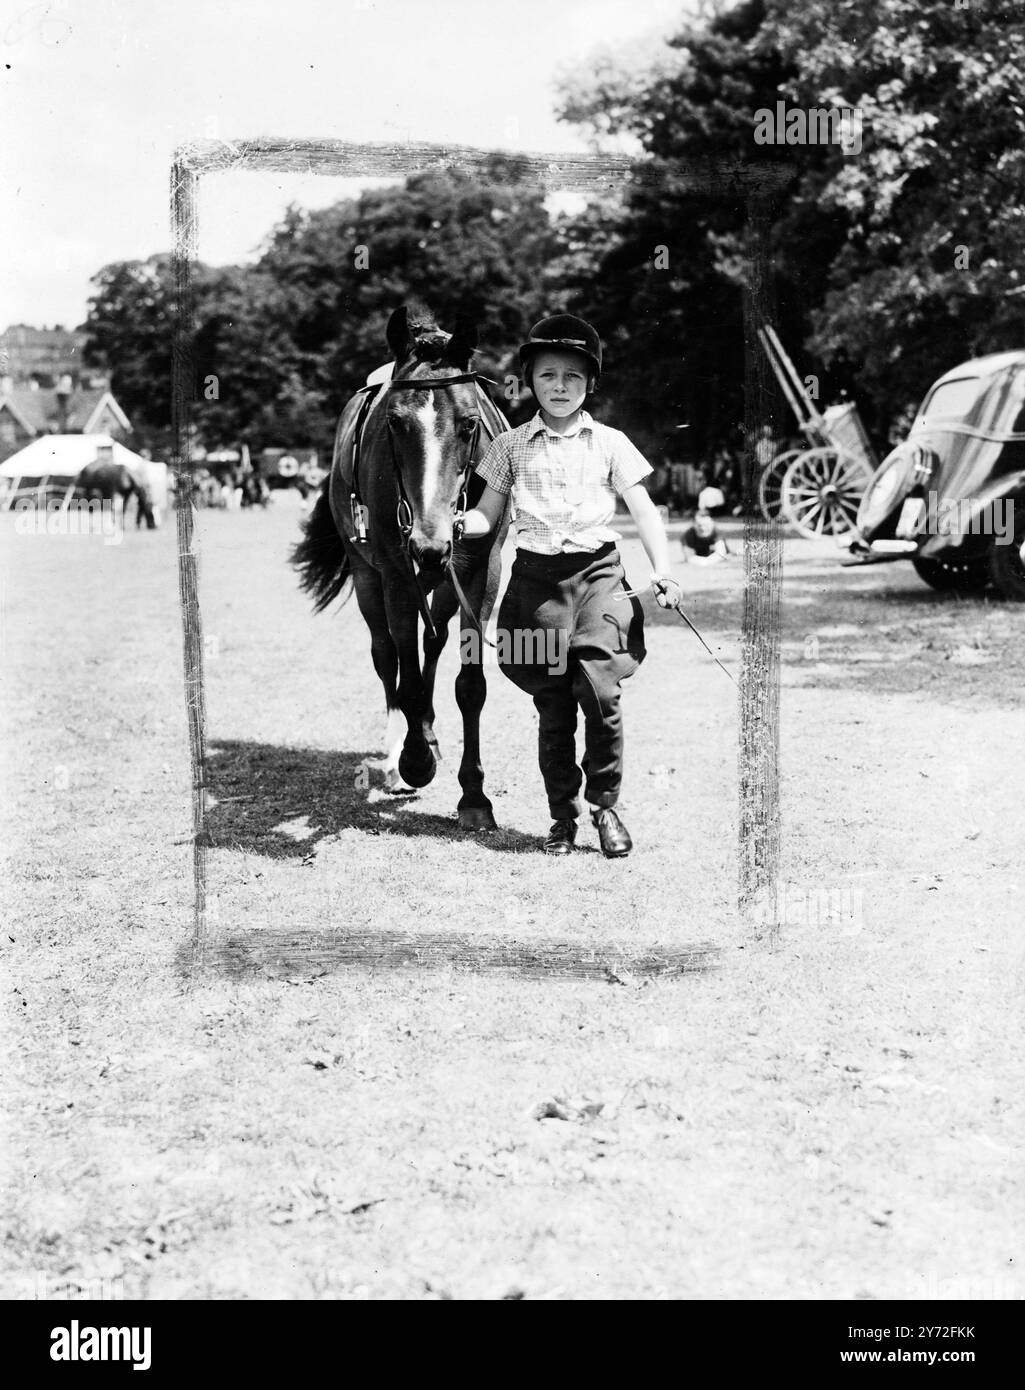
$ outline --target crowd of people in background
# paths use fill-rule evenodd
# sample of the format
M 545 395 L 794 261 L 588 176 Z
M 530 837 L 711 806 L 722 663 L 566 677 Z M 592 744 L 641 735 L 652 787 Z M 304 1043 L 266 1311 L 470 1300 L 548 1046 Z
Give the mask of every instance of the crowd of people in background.
M 667 447 L 659 461 L 655 463 L 649 489 L 653 500 L 667 509 L 669 516 L 690 514 L 697 508 L 700 495 L 707 488 L 717 488 L 723 495 L 723 509 L 727 515 L 742 515 L 744 500 L 743 471 L 743 441 L 738 439 L 733 447 L 720 449 L 707 463 L 682 462 L 672 455 L 672 445 Z M 797 448 L 802 442 L 799 438 L 779 439 L 769 425 L 764 425 L 756 442 L 755 451 L 758 470 L 764 470 L 780 453 Z
M 720 535 L 715 519 L 743 514 L 743 444 L 739 440 L 734 448 L 721 448 L 706 465 L 674 459 L 670 445 L 655 464 L 648 488 L 653 501 L 664 509 L 667 521 L 675 515 L 690 522 L 680 538 L 685 560 L 698 564 L 714 563 L 731 555 L 727 543 Z M 218 509 L 265 508 L 272 499 L 272 490 L 259 468 L 245 462 L 203 462 L 194 466 L 194 494 L 197 506 Z M 764 426 L 755 448 L 758 469 L 766 468 L 781 451 L 794 447 L 798 441 L 776 439 L 770 427 Z M 316 489 L 304 471 L 289 482 L 299 490 L 304 500 Z
M 654 502 L 664 509 L 667 521 L 675 515 L 689 522 L 680 537 L 684 561 L 698 565 L 714 564 L 729 558 L 731 553 L 728 543 L 720 533 L 717 518 L 743 516 L 744 510 L 743 439 L 738 437 L 733 448 L 721 448 L 706 465 L 682 461 L 674 457 L 673 440 L 669 441 L 649 480 L 649 491 Z M 755 444 L 755 462 L 760 474 L 781 454 L 798 448 L 803 442 L 798 438 L 778 438 L 770 425 L 763 425 Z
M 271 499 L 271 491 L 265 478 L 251 467 L 247 470 L 240 465 L 211 467 L 201 463 L 193 468 L 193 493 L 196 506 L 217 509 L 242 509 L 252 507 L 266 507 Z M 175 476 L 172 470 L 169 480 L 171 488 L 175 490 Z

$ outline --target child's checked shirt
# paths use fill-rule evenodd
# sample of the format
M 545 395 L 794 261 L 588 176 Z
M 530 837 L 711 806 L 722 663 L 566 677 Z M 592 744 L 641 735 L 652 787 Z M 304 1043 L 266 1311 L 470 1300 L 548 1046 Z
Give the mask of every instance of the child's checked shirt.
M 512 497 L 518 549 L 549 555 L 595 550 L 618 537 L 610 525 L 616 508 L 616 497 L 653 471 L 643 456 L 622 432 L 595 421 L 583 410 L 571 432 L 561 436 L 546 425 L 539 413 L 524 425 L 496 437 L 475 470 L 495 491 Z

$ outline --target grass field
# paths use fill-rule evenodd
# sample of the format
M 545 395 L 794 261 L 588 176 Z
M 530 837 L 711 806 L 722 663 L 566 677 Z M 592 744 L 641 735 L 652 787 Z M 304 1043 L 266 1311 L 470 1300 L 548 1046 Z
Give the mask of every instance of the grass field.
M 99 537 L 23 537 L 3 515 L 6 799 L 3 945 L 6 1241 L 2 1294 L 25 1298 L 114 1281 L 128 1298 L 1022 1298 L 1024 881 L 1023 611 L 995 601 L 960 601 L 930 593 L 905 566 L 843 572 L 829 543 L 787 542 L 783 642 L 784 928 L 777 943 L 756 939 L 736 915 L 736 707 L 734 690 L 681 623 L 647 604 L 649 658 L 628 689 L 625 817 L 638 847 L 627 862 L 604 862 L 589 827 L 571 860 L 548 861 L 538 851 L 547 822 L 530 703 L 495 670 L 483 719 L 485 768 L 500 832 L 468 839 L 454 827 L 460 724 L 450 692 L 458 655 L 453 641 L 439 683 L 440 775 L 415 799 L 388 798 L 381 788 L 382 702 L 356 606 L 314 620 L 284 560 L 301 514 L 288 496 L 262 514 L 202 513 L 200 527 L 211 778 L 211 968 L 195 979 L 182 966 L 190 928 L 190 804 L 173 526 L 107 547 Z M 688 611 L 735 671 L 744 579 L 740 559 L 720 570 L 683 571 Z M 636 956 L 672 961 L 707 942 L 719 950 L 682 975 L 626 969 Z M 840 895 L 849 911 L 823 916 L 804 905 L 805 889 Z M 637 541 L 624 539 L 628 575 L 644 579 Z M 552 969 L 509 969 L 532 954 Z

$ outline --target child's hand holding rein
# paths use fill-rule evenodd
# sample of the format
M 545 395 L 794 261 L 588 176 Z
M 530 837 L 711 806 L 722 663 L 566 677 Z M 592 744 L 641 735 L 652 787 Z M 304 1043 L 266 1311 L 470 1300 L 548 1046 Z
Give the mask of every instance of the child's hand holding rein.
M 461 513 L 457 513 L 453 520 L 453 534 L 455 539 L 465 536 L 469 538 L 486 535 L 497 525 L 503 514 L 506 503 L 506 496 L 487 485 L 476 506 Z

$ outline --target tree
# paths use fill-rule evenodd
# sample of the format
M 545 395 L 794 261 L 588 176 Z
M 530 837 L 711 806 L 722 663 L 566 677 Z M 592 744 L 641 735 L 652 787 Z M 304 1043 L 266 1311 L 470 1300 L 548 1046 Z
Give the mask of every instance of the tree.
M 778 8 L 775 28 L 780 49 L 800 62 L 803 82 L 813 91 L 861 109 L 865 147 L 856 159 L 834 154 L 816 185 L 805 188 L 846 227 L 844 241 L 831 263 L 825 295 L 812 314 L 808 347 L 853 380 L 870 399 L 881 423 L 919 399 L 933 379 L 965 357 L 1024 345 L 1019 290 L 1025 286 L 1025 124 L 1021 83 L 1025 62 L 1025 35 L 1019 6 L 999 0 L 959 8 L 943 0 L 879 0 L 868 19 L 859 5 L 812 0 L 797 13 Z
M 495 158 L 481 179 L 455 169 L 434 169 L 407 179 L 402 187 L 366 190 L 361 196 L 309 214 L 293 206 L 270 233 L 255 265 L 244 268 L 196 268 L 197 422 L 206 445 L 247 440 L 252 447 L 312 445 L 328 454 L 341 406 L 388 355 L 384 328 L 395 306 L 413 300 L 427 301 L 445 327 L 462 315 L 477 321 L 482 336 L 478 368 L 500 381 L 515 360 L 509 352 L 546 308 L 544 274 L 557 245 L 541 188 L 523 177 L 515 159 Z M 88 324 L 92 346 L 112 361 L 128 407 L 156 425 L 168 422 L 168 359 L 173 310 L 170 258 L 158 257 L 149 262 L 109 267 L 100 273 Z M 201 388 L 208 375 L 216 378 L 216 399 L 206 399 Z
M 781 332 L 802 369 L 816 371 L 824 399 L 844 388 L 857 399 L 876 438 L 936 376 L 963 357 L 1022 344 L 1020 296 L 1025 268 L 1025 121 L 1020 87 L 1025 41 L 1013 0 L 958 7 L 946 0 L 804 0 L 798 7 L 778 0 L 747 0 L 705 22 L 688 22 L 667 45 L 674 57 L 639 75 L 600 69 L 596 80 L 563 91 L 562 116 L 589 128 L 597 142 L 630 137 L 640 149 L 639 174 L 626 188 L 612 243 L 597 244 L 588 267 L 576 251 L 570 263 L 575 284 L 611 343 L 610 359 L 627 348 L 637 365 L 625 363 L 615 412 L 650 439 L 664 435 L 674 415 L 688 414 L 698 446 L 707 450 L 741 416 L 743 371 L 739 290 L 744 272 L 742 208 L 726 199 L 696 199 L 679 180 L 680 161 L 705 158 L 784 162 L 794 175 L 773 212 L 770 239 Z M 848 107 L 860 114 L 864 147 L 847 155 L 839 144 L 756 145 L 755 113 L 779 102 L 792 109 Z M 667 269 L 658 277 L 655 246 L 668 247 Z
M 144 261 L 117 262 L 103 268 L 91 279 L 96 291 L 89 301 L 84 354 L 88 363 L 109 372 L 112 391 L 131 419 L 139 444 L 166 451 L 170 446 L 171 416 L 171 366 L 175 321 L 175 290 L 173 257 L 162 252 Z M 236 267 L 213 268 L 200 264 L 194 268 L 195 327 L 194 346 L 198 397 L 202 385 L 220 357 L 220 345 L 244 292 L 245 272 Z
M 611 415 L 648 451 L 703 455 L 732 435 L 743 416 L 742 262 L 745 210 L 738 198 L 694 194 L 680 170 L 687 161 L 734 162 L 755 158 L 751 112 L 775 99 L 788 72 L 778 52 L 764 41 L 765 5 L 753 0 L 705 21 L 690 21 L 668 42 L 667 53 L 645 74 L 622 74 L 617 80 L 606 69 L 588 89 L 564 88 L 561 110 L 564 119 L 587 123 L 599 138 L 631 136 L 642 152 L 636 177 L 627 184 L 609 236 L 595 238 L 587 233 L 593 210 L 562 230 L 564 238 L 595 248 L 589 266 L 578 260 L 570 267 L 578 302 L 609 343 Z
M 169 255 L 157 255 L 145 261 L 118 262 L 104 267 L 91 280 L 97 291 L 90 300 L 85 326 L 87 333 L 84 355 L 86 362 L 109 372 L 112 390 L 131 419 L 140 438 L 170 427 L 170 409 L 168 385 L 173 327 L 173 269 Z

